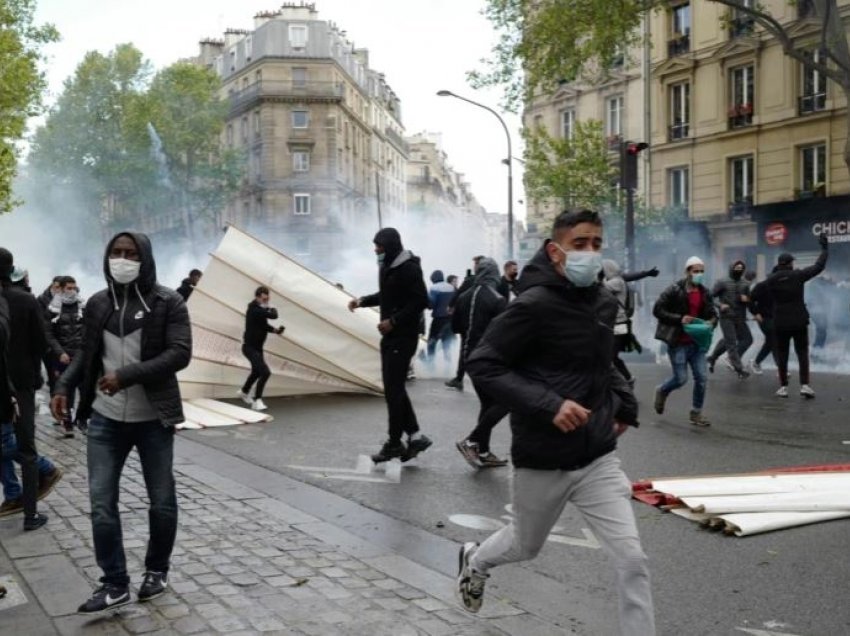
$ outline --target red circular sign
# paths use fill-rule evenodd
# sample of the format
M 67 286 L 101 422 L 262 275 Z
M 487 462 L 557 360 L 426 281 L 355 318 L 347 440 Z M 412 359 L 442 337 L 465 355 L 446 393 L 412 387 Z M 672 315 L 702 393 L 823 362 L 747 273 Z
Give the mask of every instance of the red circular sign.
M 768 225 L 765 230 L 765 239 L 767 244 L 771 246 L 779 245 L 785 242 L 788 237 L 788 228 L 782 223 L 775 222 Z

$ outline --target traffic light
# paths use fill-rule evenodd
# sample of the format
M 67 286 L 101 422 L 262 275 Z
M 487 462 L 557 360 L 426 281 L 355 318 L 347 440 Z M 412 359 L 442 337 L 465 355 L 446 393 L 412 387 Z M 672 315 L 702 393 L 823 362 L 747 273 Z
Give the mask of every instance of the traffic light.
M 638 156 L 640 152 L 648 148 L 648 144 L 643 142 L 624 141 L 621 145 L 621 164 L 620 168 L 621 180 L 621 188 L 625 190 L 636 190 L 638 182 Z

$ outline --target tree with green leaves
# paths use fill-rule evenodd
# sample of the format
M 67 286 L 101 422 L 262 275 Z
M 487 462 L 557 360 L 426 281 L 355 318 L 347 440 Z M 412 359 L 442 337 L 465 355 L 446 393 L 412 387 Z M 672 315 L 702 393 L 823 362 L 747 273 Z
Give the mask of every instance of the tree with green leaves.
M 552 94 L 563 80 L 599 81 L 621 52 L 641 41 L 640 25 L 647 11 L 670 9 L 676 1 L 666 0 L 487 0 L 485 13 L 499 32 L 499 38 L 485 71 L 469 73 L 473 86 L 504 86 L 507 107 L 516 110 L 537 94 Z M 811 40 L 792 37 L 787 28 L 763 4 L 749 0 L 705 0 L 728 7 L 735 15 L 748 17 L 767 34 L 777 40 L 786 55 L 815 70 L 836 84 L 850 104 L 850 48 L 846 26 L 843 21 L 837 0 L 805 0 L 809 18 L 819 25 L 819 38 L 814 46 Z M 845 143 L 844 158 L 850 172 L 850 136 Z M 813 47 L 822 53 L 816 58 L 811 53 Z M 850 131 L 850 107 L 847 116 Z
M 35 0 L 0 0 L 0 213 L 9 212 L 17 203 L 12 196 L 12 182 L 16 175 L 19 152 L 18 142 L 24 135 L 28 118 L 38 114 L 42 106 L 42 94 L 46 84 L 43 72 L 39 68 L 41 46 L 59 40 L 58 32 L 50 25 L 35 26 L 33 18 Z

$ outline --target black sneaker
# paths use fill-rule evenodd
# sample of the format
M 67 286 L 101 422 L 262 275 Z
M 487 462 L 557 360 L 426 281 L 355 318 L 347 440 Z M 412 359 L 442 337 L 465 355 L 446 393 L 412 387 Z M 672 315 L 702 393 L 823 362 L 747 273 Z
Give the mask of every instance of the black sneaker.
M 464 389 L 462 378 L 461 380 L 456 378 L 445 382 L 444 385 L 448 388 L 454 389 L 459 391 L 463 391 Z
M 396 442 L 386 441 L 378 453 L 371 455 L 372 461 L 377 464 L 385 462 L 395 458 L 400 458 L 405 455 L 407 449 L 401 441 Z
M 408 441 L 407 449 L 406 450 L 401 457 L 401 462 L 406 462 L 416 457 L 417 455 L 426 450 L 434 443 L 426 436 L 420 434 L 418 438 Z
M 467 439 L 456 442 L 456 447 L 460 453 L 470 466 L 477 469 L 482 467 L 480 457 L 478 444 Z
M 482 468 L 502 467 L 507 466 L 508 462 L 507 459 L 500 458 L 488 450 L 487 452 L 479 454 L 479 460 Z
M 166 591 L 168 584 L 167 577 L 167 573 L 149 571 L 145 572 L 143 582 L 138 591 L 137 597 L 139 602 L 149 601 L 160 596 Z
M 25 517 L 23 527 L 24 531 L 32 531 L 42 527 L 46 524 L 48 520 L 47 516 L 41 513 L 35 513 L 33 516 Z
M 456 593 L 463 608 L 472 613 L 477 613 L 482 606 L 485 585 L 488 575 L 481 574 L 473 570 L 469 564 L 470 557 L 478 547 L 477 543 L 467 542 L 460 549 Z
M 118 586 L 105 584 L 96 590 L 91 597 L 84 603 L 78 607 L 77 613 L 87 615 L 98 614 L 116 609 L 131 602 L 129 590 L 127 586 Z

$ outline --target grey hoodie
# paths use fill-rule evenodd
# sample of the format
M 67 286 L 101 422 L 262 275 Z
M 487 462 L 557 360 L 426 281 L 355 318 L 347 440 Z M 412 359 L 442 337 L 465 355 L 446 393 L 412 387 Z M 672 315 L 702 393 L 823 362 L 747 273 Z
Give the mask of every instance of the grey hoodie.
M 602 266 L 604 277 L 603 284 L 614 296 L 618 303 L 618 308 L 615 325 L 627 324 L 630 321 L 626 311 L 629 290 L 627 284 L 622 276 L 622 271 L 620 265 L 614 261 L 609 259 L 602 260 Z

